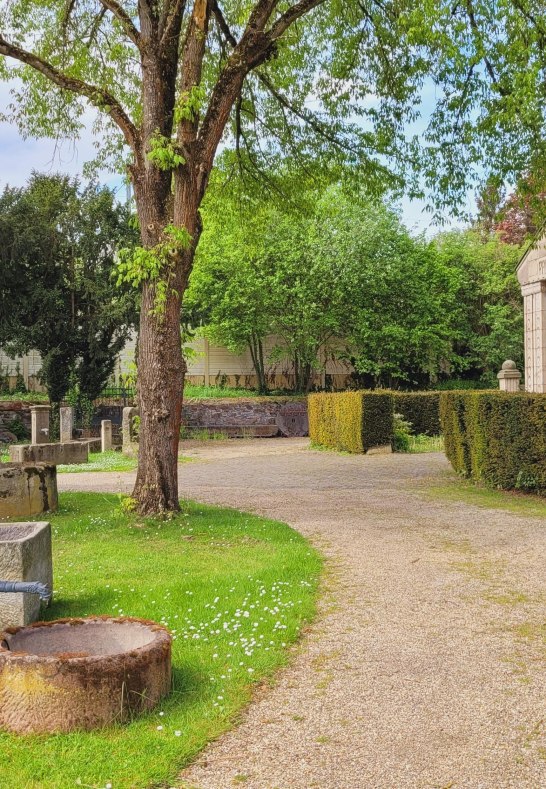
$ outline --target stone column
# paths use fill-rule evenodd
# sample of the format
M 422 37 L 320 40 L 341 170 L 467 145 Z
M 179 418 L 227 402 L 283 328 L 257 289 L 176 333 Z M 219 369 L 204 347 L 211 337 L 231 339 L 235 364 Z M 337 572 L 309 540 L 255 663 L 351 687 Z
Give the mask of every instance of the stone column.
M 525 389 L 530 392 L 546 393 L 546 233 L 534 242 L 525 253 L 518 267 L 517 275 L 520 284 L 524 302 L 525 362 Z
M 50 442 L 49 431 L 50 406 L 42 405 L 35 405 L 30 407 L 31 415 L 31 444 L 41 444 Z
M 546 281 L 540 281 L 522 286 L 522 294 L 524 298 L 525 361 L 525 387 L 527 391 L 545 393 L 546 389 Z
M 60 442 L 62 443 L 72 441 L 73 437 L 74 415 L 74 407 L 60 407 Z
M 497 377 L 499 381 L 499 386 L 501 391 L 512 392 L 516 392 L 520 391 L 521 372 L 517 370 L 516 365 L 513 361 L 507 360 L 502 364 L 502 368 Z
M 104 452 L 111 450 L 112 446 L 112 424 L 111 420 L 101 420 L 101 451 Z

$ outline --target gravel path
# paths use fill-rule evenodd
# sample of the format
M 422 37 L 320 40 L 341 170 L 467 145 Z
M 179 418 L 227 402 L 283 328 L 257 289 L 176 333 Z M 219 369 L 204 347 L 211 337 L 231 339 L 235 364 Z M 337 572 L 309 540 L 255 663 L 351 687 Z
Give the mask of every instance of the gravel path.
M 450 473 L 443 455 L 346 456 L 308 450 L 303 440 L 272 439 L 199 445 L 185 451 L 201 461 L 180 466 L 181 492 L 188 497 L 249 510 L 286 521 L 313 540 L 330 560 L 319 618 L 296 650 L 292 665 L 280 674 L 274 688 L 262 689 L 237 728 L 209 746 L 182 776 L 182 786 L 203 789 L 225 789 L 240 785 L 252 789 L 546 789 L 546 522 L 542 519 L 432 499 L 425 490 L 431 482 L 442 482 Z M 59 489 L 130 490 L 131 474 L 80 474 L 59 476 Z

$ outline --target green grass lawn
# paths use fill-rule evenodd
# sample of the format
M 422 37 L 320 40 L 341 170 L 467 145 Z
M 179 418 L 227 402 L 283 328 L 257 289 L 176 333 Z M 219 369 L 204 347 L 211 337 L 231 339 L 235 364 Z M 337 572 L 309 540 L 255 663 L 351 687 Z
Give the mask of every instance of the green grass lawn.
M 433 452 L 440 452 L 444 451 L 444 441 L 443 436 L 429 436 L 421 434 L 413 436 L 413 435 L 409 437 L 409 445 L 408 452 L 414 454 Z
M 173 631 L 173 693 L 154 711 L 127 724 L 93 732 L 48 736 L 16 736 L 0 732 L 0 785 L 16 789 L 66 789 L 81 786 L 89 788 L 136 789 L 174 786 L 178 771 L 194 757 L 207 742 L 229 728 L 243 706 L 250 700 L 253 687 L 286 662 L 288 648 L 298 637 L 304 624 L 313 617 L 321 559 L 307 541 L 285 524 L 234 511 L 184 502 L 183 513 L 169 521 L 144 519 L 123 513 L 117 495 L 64 493 L 59 511 L 50 516 L 53 532 L 55 592 L 53 605 L 46 612 L 47 619 L 103 614 L 144 617 L 164 623 Z
M 89 462 L 82 464 L 59 465 L 57 468 L 58 473 L 98 472 L 99 471 L 115 471 L 119 472 L 126 471 L 133 471 L 137 466 L 137 458 L 127 456 L 122 453 L 112 450 L 102 453 L 89 453 Z
M 446 476 L 444 484 L 427 484 L 422 489 L 423 495 L 437 499 L 442 499 L 453 502 L 460 502 L 482 507 L 505 510 L 517 515 L 532 517 L 539 517 L 546 518 L 546 498 L 515 491 L 506 491 L 488 488 L 454 475 L 450 472 Z
M 119 452 L 112 450 L 102 453 L 89 453 L 89 462 L 81 464 L 70 464 L 57 466 L 58 473 L 104 472 L 104 471 L 117 472 L 131 471 L 137 468 L 137 458 L 126 456 Z M 0 462 L 9 462 L 9 453 L 0 450 Z M 179 456 L 178 463 L 190 462 L 190 458 Z
M 184 386 L 184 399 L 189 399 L 194 398 L 198 399 L 215 398 L 227 398 L 250 397 L 256 396 L 256 391 L 242 388 L 226 388 L 214 386 L 195 385 L 187 383 Z

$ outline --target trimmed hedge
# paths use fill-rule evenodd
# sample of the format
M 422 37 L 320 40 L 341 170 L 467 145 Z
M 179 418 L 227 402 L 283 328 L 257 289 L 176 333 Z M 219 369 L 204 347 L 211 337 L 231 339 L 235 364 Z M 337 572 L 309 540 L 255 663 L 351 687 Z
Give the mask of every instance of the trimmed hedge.
M 403 418 L 411 423 L 411 430 L 414 435 L 420 435 L 436 436 L 440 434 L 440 392 L 436 391 L 412 392 L 404 392 L 394 391 L 394 412 L 401 414 Z
M 308 395 L 309 434 L 312 442 L 319 445 L 353 453 L 363 453 L 376 446 L 390 445 L 393 438 L 393 397 L 391 392 L 383 391 L 351 391 L 339 393 L 320 393 Z
M 504 489 L 517 489 L 546 494 L 546 395 L 525 393 L 507 393 L 496 391 L 451 391 L 440 393 L 440 415 L 446 455 L 457 472 L 465 476 L 492 486 Z

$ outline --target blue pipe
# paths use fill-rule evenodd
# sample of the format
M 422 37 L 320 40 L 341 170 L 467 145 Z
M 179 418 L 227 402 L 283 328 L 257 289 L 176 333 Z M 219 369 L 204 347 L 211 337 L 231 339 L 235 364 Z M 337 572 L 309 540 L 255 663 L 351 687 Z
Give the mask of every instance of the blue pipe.
M 38 594 L 43 602 L 48 602 L 51 598 L 51 592 L 47 586 L 40 582 L 26 582 L 4 581 L 0 581 L 0 593 L 23 593 Z

